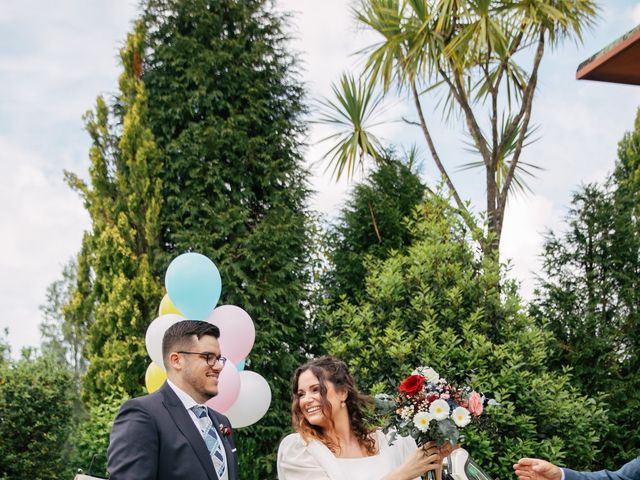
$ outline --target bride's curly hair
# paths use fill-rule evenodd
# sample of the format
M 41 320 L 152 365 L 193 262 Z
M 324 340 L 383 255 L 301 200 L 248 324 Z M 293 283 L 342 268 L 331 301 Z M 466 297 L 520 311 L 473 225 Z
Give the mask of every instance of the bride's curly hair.
M 331 382 L 337 392 L 347 392 L 345 403 L 347 408 L 351 429 L 360 444 L 370 456 L 377 453 L 376 443 L 372 434 L 374 430 L 366 426 L 363 410 L 372 403 L 371 397 L 361 394 L 358 390 L 345 362 L 330 356 L 324 356 L 308 362 L 298 368 L 294 373 L 292 380 L 292 420 L 293 428 L 307 441 L 314 439 L 322 442 L 334 453 L 338 452 L 341 446 L 333 441 L 321 427 L 309 423 L 304 416 L 300 405 L 298 393 L 298 381 L 301 374 L 309 370 L 318 378 L 321 397 L 320 401 L 323 414 L 334 424 L 331 413 L 331 405 L 327 399 L 327 387 L 326 382 Z

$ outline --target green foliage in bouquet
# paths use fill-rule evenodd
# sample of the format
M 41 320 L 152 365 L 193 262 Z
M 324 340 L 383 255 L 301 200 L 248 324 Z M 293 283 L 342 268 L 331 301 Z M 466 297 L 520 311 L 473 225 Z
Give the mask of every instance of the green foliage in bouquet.
M 479 431 L 472 425 L 465 429 L 464 446 L 479 465 L 496 478 L 512 478 L 511 464 L 521 456 L 537 456 L 560 462 L 570 459 L 573 468 L 591 468 L 601 433 L 608 420 L 598 401 L 582 395 L 570 385 L 570 373 L 551 371 L 547 366 L 549 333 L 539 328 L 523 309 L 514 283 L 504 280 L 504 270 L 496 264 L 483 260 L 462 221 L 442 199 L 433 196 L 408 222 L 415 241 L 410 247 L 393 255 L 385 261 L 371 262 L 364 292 L 358 302 L 343 302 L 330 316 L 326 346 L 329 352 L 345 360 L 353 371 L 362 390 L 372 393 L 396 394 L 399 383 L 411 373 L 416 365 L 429 365 L 439 372 L 463 372 L 469 376 L 469 385 L 496 400 L 501 406 L 486 413 L 494 426 L 488 431 Z

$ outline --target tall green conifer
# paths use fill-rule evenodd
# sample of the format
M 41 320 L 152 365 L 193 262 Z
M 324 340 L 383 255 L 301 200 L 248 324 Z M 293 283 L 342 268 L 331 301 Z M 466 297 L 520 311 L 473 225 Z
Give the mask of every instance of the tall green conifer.
M 328 234 L 328 247 L 329 267 L 321 280 L 326 294 L 330 301 L 336 302 L 343 298 L 354 300 L 364 289 L 364 282 L 367 258 L 384 259 L 394 250 L 406 248 L 410 242 L 410 232 L 404 217 L 410 217 L 414 209 L 423 199 L 426 188 L 413 168 L 410 160 L 405 162 L 395 158 L 394 152 L 387 152 L 365 181 L 354 186 L 346 205 L 342 210 L 336 223 L 330 227 Z
M 143 77 L 149 96 L 149 121 L 163 158 L 163 205 L 160 215 L 163 255 L 157 264 L 159 270 L 165 269 L 172 258 L 189 250 L 205 254 L 217 264 L 222 276 L 221 304 L 233 304 L 245 309 L 256 323 L 256 341 L 248 360 L 248 368 L 263 375 L 272 389 L 272 405 L 265 417 L 254 426 L 237 430 L 236 434 L 243 478 L 275 478 L 275 455 L 279 440 L 290 428 L 290 378 L 312 341 L 306 334 L 307 237 L 305 204 L 307 189 L 302 163 L 300 139 L 305 127 L 301 121 L 303 93 L 282 27 L 282 18 L 272 10 L 271 2 L 261 0 L 148 0 L 144 5 L 144 20 L 150 37 Z
M 144 372 L 148 359 L 144 343 L 144 335 L 149 322 L 153 319 L 162 292 L 157 277 L 151 269 L 151 260 L 157 252 L 159 228 L 158 217 L 162 202 L 160 157 L 151 131 L 145 124 L 147 113 L 147 95 L 141 80 L 144 33 L 141 22 L 129 36 L 120 54 L 124 71 L 119 78 L 119 92 L 111 106 L 100 96 L 94 111 L 86 114 L 86 126 L 93 142 L 90 152 L 90 181 L 86 183 L 74 174 L 67 173 L 68 183 L 82 195 L 93 225 L 83 240 L 83 247 L 78 260 L 78 285 L 64 313 L 79 322 L 89 322 L 86 352 L 89 362 L 88 370 L 83 383 L 83 397 L 94 405 L 115 389 L 121 389 L 132 395 L 142 394 Z
M 586 394 L 603 396 L 608 407 L 611 425 L 603 441 L 600 465 L 614 468 L 640 453 L 640 429 L 636 414 L 640 406 L 640 211 L 640 111 L 634 129 L 625 135 L 619 144 L 615 171 L 605 183 L 583 186 L 574 195 L 567 219 L 568 227 L 562 234 L 548 233 L 544 248 L 544 275 L 540 283 L 540 290 L 531 310 L 554 332 L 556 351 L 554 362 L 558 370 L 570 365 L 573 369 L 575 382 Z

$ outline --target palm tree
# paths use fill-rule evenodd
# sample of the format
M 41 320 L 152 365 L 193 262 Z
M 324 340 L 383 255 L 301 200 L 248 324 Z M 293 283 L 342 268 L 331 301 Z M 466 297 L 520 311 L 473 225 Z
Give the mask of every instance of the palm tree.
M 370 102 L 371 92 L 380 87 L 386 95 L 392 88 L 406 94 L 414 104 L 417 120 L 408 122 L 420 128 L 431 155 L 455 203 L 472 230 L 478 230 L 437 149 L 424 116 L 422 100 L 425 93 L 439 90 L 443 95 L 442 109 L 445 116 L 460 115 L 471 146 L 482 159 L 467 166 L 485 167 L 487 227 L 481 233 L 481 245 L 484 254 L 499 259 L 499 246 L 507 198 L 514 188 L 527 187 L 520 174 L 532 174 L 533 165 L 521 163 L 521 151 L 531 140 L 531 114 L 540 65 L 547 46 L 553 47 L 566 38 L 582 39 L 582 33 L 596 18 L 595 0 L 361 0 L 360 8 L 353 10 L 357 22 L 379 34 L 381 40 L 358 53 L 366 59 L 363 85 L 368 90 L 351 97 L 348 111 L 370 111 L 378 102 Z M 330 151 L 335 176 L 353 171 L 355 163 L 376 156 L 364 139 L 374 139 L 358 120 L 332 137 L 336 142 Z M 328 110 L 333 109 L 333 115 L 326 111 L 321 121 L 340 115 L 350 120 L 345 103 L 324 102 Z M 340 100 L 353 85 L 343 79 L 339 87 L 334 85 L 334 93 Z M 522 66 L 527 58 L 530 62 L 528 70 Z M 526 51 L 533 55 L 518 55 Z

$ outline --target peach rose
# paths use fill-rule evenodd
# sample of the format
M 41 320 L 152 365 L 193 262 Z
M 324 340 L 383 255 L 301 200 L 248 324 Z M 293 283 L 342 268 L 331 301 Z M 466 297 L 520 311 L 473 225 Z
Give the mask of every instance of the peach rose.
M 470 396 L 468 403 L 468 408 L 471 414 L 475 416 L 481 415 L 483 411 L 483 403 L 482 398 L 479 393 L 473 391 Z

